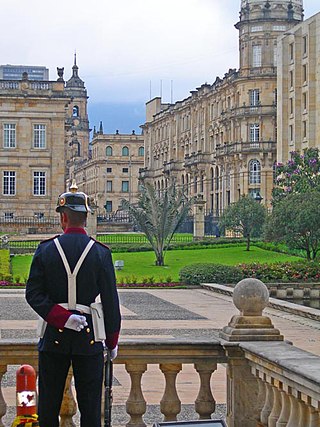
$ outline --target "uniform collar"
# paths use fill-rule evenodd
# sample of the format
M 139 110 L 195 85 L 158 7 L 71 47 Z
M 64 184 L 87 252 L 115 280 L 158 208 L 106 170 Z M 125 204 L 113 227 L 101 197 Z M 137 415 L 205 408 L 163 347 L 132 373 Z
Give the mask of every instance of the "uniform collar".
M 85 234 L 85 235 L 87 234 L 84 228 L 76 227 L 71 227 L 67 228 L 64 232 L 64 234 Z

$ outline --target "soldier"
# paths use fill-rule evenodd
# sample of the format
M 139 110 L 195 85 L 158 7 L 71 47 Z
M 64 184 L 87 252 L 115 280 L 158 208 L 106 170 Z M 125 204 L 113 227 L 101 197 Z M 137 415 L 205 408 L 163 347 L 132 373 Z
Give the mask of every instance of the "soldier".
M 26 288 L 26 300 L 44 321 L 45 330 L 38 343 L 39 357 L 39 398 L 38 402 L 39 424 L 43 427 L 58 427 L 60 410 L 66 378 L 71 364 L 73 369 L 78 404 L 81 416 L 81 427 L 101 427 L 101 398 L 104 360 L 103 353 L 103 343 L 95 338 L 90 306 L 100 294 L 104 317 L 104 324 L 106 336 L 105 345 L 111 352 L 112 359 L 116 356 L 121 319 L 113 265 L 110 250 L 104 245 L 90 238 L 84 229 L 88 212 L 91 212 L 88 196 L 78 191 L 74 182 L 69 191 L 60 195 L 56 210 L 60 215 L 60 221 L 64 234 L 40 243 L 34 255 Z M 75 274 L 74 285 L 67 273 L 68 269 Z

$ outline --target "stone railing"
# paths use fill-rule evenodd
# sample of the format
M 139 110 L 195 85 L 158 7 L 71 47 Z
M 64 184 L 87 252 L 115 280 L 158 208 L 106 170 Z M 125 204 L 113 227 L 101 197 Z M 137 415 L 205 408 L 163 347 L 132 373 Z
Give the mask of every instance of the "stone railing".
M 261 282 L 254 279 L 247 279 L 242 281 L 235 287 L 233 299 L 241 314 L 232 317 L 229 323 L 220 333 L 220 338 L 203 341 L 167 340 L 152 342 L 148 340 L 127 340 L 120 343 L 118 356 L 114 363 L 124 365 L 131 381 L 131 386 L 125 406 L 129 418 L 128 427 L 146 427 L 143 417 L 146 412 L 147 406 L 142 387 L 143 376 L 149 365 L 158 365 L 164 377 L 164 392 L 158 405 L 165 421 L 175 421 L 181 409 L 181 404 L 176 385 L 176 379 L 184 364 L 192 364 L 199 377 L 199 391 L 194 403 L 195 411 L 201 419 L 208 419 L 215 410 L 215 401 L 211 388 L 211 378 L 219 363 L 227 367 L 226 389 L 227 393 L 227 427 L 320 427 L 320 357 L 299 349 L 283 341 L 283 337 L 278 330 L 274 328 L 270 319 L 261 314 L 268 302 L 268 290 Z M 37 369 L 37 357 L 36 342 L 0 340 L 0 381 L 10 365 L 30 364 Z M 71 372 L 66 385 L 61 414 L 61 426 L 68 427 L 75 426 L 73 418 L 77 410 L 71 387 Z M 3 391 L 0 387 L 0 427 L 4 426 L 1 420 L 7 412 Z

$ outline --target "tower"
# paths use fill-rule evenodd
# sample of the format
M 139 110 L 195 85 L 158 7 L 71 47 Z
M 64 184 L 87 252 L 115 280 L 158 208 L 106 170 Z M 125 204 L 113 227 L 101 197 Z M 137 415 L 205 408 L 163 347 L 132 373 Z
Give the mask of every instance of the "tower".
M 240 62 L 239 67 L 241 76 L 247 76 L 260 74 L 276 74 L 277 42 L 277 37 L 289 29 L 303 20 L 303 0 L 241 0 L 241 9 L 238 23 L 234 26 L 239 30 L 239 38 Z
M 87 156 L 89 148 L 89 139 L 90 133 L 87 109 L 87 100 L 88 98 L 86 89 L 83 80 L 79 77 L 76 54 L 74 56 L 74 64 L 72 68 L 72 75 L 65 85 L 65 93 L 71 99 L 70 103 L 66 106 L 67 110 L 66 124 L 67 144 L 67 160 L 69 164 L 71 164 L 76 161 Z

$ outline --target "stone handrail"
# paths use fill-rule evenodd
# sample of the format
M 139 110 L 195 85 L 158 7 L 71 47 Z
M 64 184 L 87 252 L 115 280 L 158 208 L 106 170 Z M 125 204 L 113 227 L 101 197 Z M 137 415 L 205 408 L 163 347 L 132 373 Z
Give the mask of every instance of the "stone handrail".
M 120 343 L 118 356 L 115 361 L 116 364 L 124 364 L 131 380 L 131 388 L 126 404 L 126 410 L 131 419 L 126 426 L 145 426 L 143 416 L 146 411 L 146 405 L 141 386 L 142 376 L 147 369 L 147 365 L 158 364 L 164 376 L 165 382 L 165 389 L 159 405 L 165 421 L 175 420 L 181 409 L 181 403 L 176 388 L 176 377 L 181 370 L 183 364 L 194 364 L 195 371 L 199 374 L 200 382 L 199 392 L 195 402 L 195 410 L 198 414 L 200 419 L 208 419 L 215 410 L 215 400 L 212 394 L 210 386 L 211 375 L 217 368 L 217 364 L 227 362 L 224 350 L 218 341 L 195 341 L 191 343 L 184 341 L 157 341 L 156 343 L 144 340 L 131 340 Z M 2 340 L 0 344 L 0 385 L 3 376 L 7 371 L 8 365 L 18 365 L 27 363 L 33 366 L 37 372 L 38 355 L 35 341 L 22 341 Z M 76 404 L 71 389 L 71 372 L 66 385 L 63 403 L 61 410 L 61 427 L 76 426 L 72 420 L 76 412 Z M 6 413 L 7 406 L 0 387 L 0 427 L 4 427 L 1 419 Z
M 315 355 L 294 347 L 287 343 L 282 342 L 241 344 L 244 355 L 249 364 L 252 374 L 258 383 L 258 396 L 257 401 L 260 405 L 257 416 L 258 426 L 275 427 L 313 427 L 320 426 L 320 358 Z

